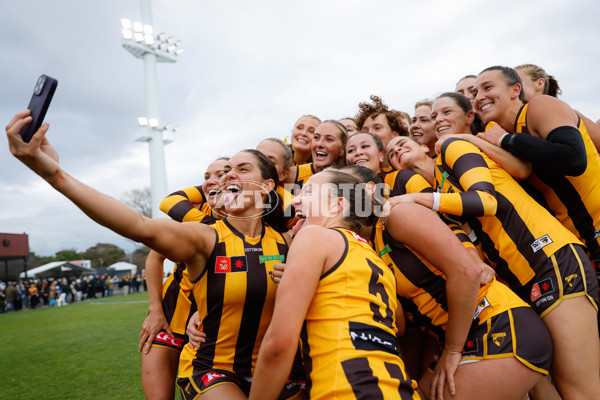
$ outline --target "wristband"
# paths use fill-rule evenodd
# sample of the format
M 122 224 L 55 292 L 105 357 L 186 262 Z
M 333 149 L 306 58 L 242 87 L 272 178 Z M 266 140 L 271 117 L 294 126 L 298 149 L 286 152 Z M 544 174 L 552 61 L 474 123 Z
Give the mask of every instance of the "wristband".
M 433 203 L 432 210 L 434 211 L 438 211 L 440 204 L 440 193 L 438 192 L 434 192 L 433 195 Z
M 471 241 L 472 242 L 476 242 L 477 240 L 477 236 L 474 230 L 472 230 L 468 235 L 468 236 Z

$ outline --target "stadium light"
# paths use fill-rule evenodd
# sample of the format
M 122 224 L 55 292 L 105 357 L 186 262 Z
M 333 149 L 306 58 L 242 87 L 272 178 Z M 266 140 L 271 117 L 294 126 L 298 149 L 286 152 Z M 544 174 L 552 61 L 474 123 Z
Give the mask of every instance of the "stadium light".
M 146 104 L 146 117 L 138 117 L 138 124 L 147 129 L 147 135 L 135 140 L 141 142 L 148 142 L 149 146 L 152 207 L 152 218 L 163 216 L 159 208 L 160 201 L 168 195 L 164 149 L 164 145 L 172 141 L 163 139 L 163 131 L 174 131 L 180 127 L 171 128 L 171 124 L 160 126 L 160 114 L 156 66 L 156 62 L 163 62 L 174 63 L 182 53 L 181 41 L 173 39 L 163 32 L 156 34 L 152 24 L 152 18 L 150 0 L 141 0 L 141 21 L 133 21 L 125 18 L 121 19 L 121 31 L 123 39 L 122 46 L 135 57 L 144 61 L 145 92 Z

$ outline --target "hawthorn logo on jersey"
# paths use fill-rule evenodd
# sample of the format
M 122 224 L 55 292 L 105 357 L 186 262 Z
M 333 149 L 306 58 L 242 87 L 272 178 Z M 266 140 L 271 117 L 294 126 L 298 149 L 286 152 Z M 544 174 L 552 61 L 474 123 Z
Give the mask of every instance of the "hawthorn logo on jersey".
M 490 306 L 490 304 L 486 297 L 484 297 L 480 303 L 478 305 L 473 319 L 476 320 L 482 311 L 486 308 Z
M 224 273 L 243 272 L 247 272 L 247 261 L 246 256 L 236 256 L 230 257 L 222 256 L 218 256 L 215 263 L 215 273 Z
M 508 335 L 504 332 L 500 332 L 502 333 L 492 333 L 492 339 L 495 344 L 499 347 L 504 343 L 505 337 Z
M 536 283 L 532 286 L 531 295 L 531 301 L 535 301 L 545 294 L 553 292 L 554 290 L 551 278 L 548 278 Z
M 532 248 L 535 253 L 544 247 L 552 243 L 554 243 L 553 242 L 549 236 L 550 235 L 545 235 L 540 238 L 535 240 L 531 245 Z
M 216 379 L 226 377 L 226 375 L 219 373 L 213 372 L 209 372 L 204 375 L 203 375 L 201 379 L 204 385 L 207 386 Z

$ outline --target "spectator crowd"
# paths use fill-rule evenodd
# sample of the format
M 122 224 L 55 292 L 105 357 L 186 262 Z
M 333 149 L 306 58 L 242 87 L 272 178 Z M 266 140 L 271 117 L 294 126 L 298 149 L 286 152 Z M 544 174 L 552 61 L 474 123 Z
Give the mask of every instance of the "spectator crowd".
M 0 313 L 33 309 L 43 307 L 55 306 L 59 298 L 67 304 L 102 297 L 109 297 L 114 295 L 134 293 L 140 291 L 145 291 L 145 279 L 138 274 L 131 275 L 127 274 L 120 279 L 116 274 L 111 277 L 108 273 L 93 275 L 84 275 L 80 277 L 55 277 L 24 279 L 19 282 L 12 281 L 4 282 L 0 281 Z

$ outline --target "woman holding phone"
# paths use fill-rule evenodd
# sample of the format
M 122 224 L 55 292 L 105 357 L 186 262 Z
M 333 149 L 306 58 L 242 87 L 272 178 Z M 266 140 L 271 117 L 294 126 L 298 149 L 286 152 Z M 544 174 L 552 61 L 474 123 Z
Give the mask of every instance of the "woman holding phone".
M 206 344 L 198 352 L 194 363 L 194 374 L 182 392 L 183 397 L 245 399 L 247 395 L 259 347 L 271 317 L 276 288 L 269 276 L 274 264 L 287 254 L 287 240 L 280 232 L 286 231 L 280 200 L 274 190 L 277 179 L 277 172 L 272 162 L 257 150 L 243 150 L 234 155 L 226 165 L 224 202 L 228 218 L 211 226 L 194 222 L 181 223 L 168 219 L 151 219 L 140 214 L 125 204 L 82 183 L 63 170 L 58 162 L 58 155 L 45 136 L 50 125 L 45 124 L 36 132 L 30 143 L 24 143 L 19 134 L 22 127 L 32 121 L 28 111 L 15 115 L 6 128 L 11 153 L 76 205 L 93 220 L 123 236 L 146 245 L 174 262 L 185 263 L 191 282 L 207 282 L 194 287 L 194 295 L 205 324 Z M 299 389 L 293 385 L 281 397 L 288 398 L 297 396 Z M 247 303 L 238 294 L 242 292 L 253 293 L 253 299 Z M 226 316 L 226 323 L 217 331 L 209 329 L 221 325 L 221 316 Z M 241 323 L 247 319 L 254 322 L 250 324 Z M 264 212 L 267 208 L 275 211 L 268 213 Z M 237 326 L 232 322 L 236 319 L 240 322 Z

